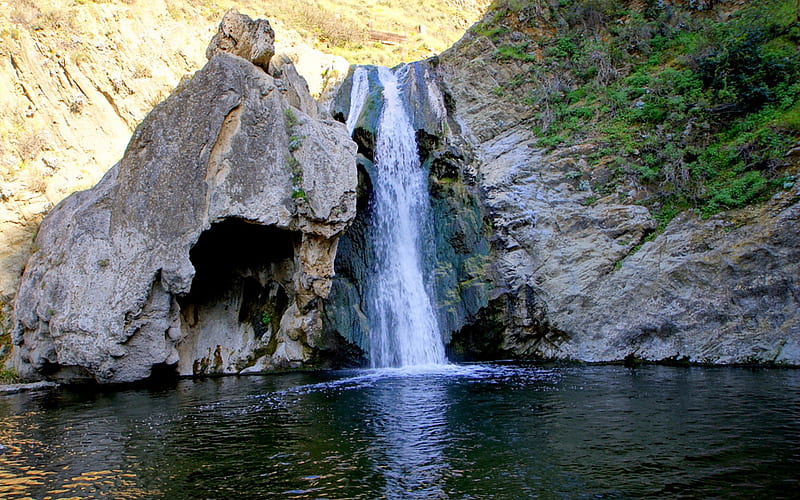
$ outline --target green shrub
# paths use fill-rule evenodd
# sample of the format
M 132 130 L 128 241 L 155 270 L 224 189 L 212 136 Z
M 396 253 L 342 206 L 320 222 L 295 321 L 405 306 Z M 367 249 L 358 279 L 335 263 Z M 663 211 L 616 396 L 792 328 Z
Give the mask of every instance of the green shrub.
M 548 3 L 554 33 L 542 35 L 541 24 L 531 24 L 534 34 L 526 41 L 519 36 L 528 31 L 515 25 L 526 20 L 507 9 L 496 16 L 493 26 L 515 26 L 513 39 L 505 30 L 496 31 L 499 59 L 532 60 L 529 48 L 533 42 L 544 48 L 545 64 L 531 66 L 530 71 L 515 76 L 514 83 L 497 91 L 512 99 L 517 88 L 525 88 L 524 103 L 536 109 L 533 130 L 539 147 L 549 148 L 591 141 L 599 146 L 590 159 L 604 169 L 597 191 L 604 195 L 620 191 L 620 185 L 633 185 L 639 192 L 637 198 L 666 224 L 681 210 L 695 208 L 706 214 L 759 202 L 782 187 L 786 163 L 785 152 L 800 140 L 800 31 L 795 0 L 763 0 L 747 5 L 722 22 L 713 12 L 700 13 L 692 6 L 664 6 L 654 0 L 648 1 L 645 15 L 627 12 L 624 3 L 607 0 L 564 0 Z M 540 23 L 543 18 L 532 16 L 531 22 Z
M 503 45 L 497 48 L 496 52 L 498 59 L 509 59 L 525 61 L 533 61 L 536 59 L 533 55 L 526 52 L 527 48 L 527 44 L 522 44 L 520 45 Z
M 0 384 L 2 385 L 19 383 L 21 380 L 17 373 L 13 371 L 8 369 L 2 368 L 0 371 Z
M 740 177 L 728 182 L 724 180 L 718 182 L 713 185 L 712 193 L 708 202 L 704 208 L 704 212 L 708 214 L 713 213 L 722 209 L 728 209 L 737 208 L 746 205 L 760 197 L 765 193 L 767 185 L 767 180 L 757 171 L 748 171 Z

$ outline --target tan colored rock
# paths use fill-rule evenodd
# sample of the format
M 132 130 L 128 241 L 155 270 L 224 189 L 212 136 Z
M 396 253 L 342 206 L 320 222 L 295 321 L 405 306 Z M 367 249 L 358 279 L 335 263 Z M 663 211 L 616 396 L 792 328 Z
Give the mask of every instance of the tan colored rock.
M 102 4 L 73 5 L 67 2 L 45 0 L 24 5 L 14 2 L 0 3 L 0 110 L 0 175 L 3 184 L 0 205 L 0 300 L 13 300 L 41 218 L 69 193 L 93 186 L 111 166 L 120 159 L 132 131 L 150 109 L 172 89 L 183 75 L 201 67 L 205 38 L 180 27 L 180 22 L 167 17 L 164 4 L 138 8 L 134 17 L 129 6 Z M 27 10 L 36 13 L 38 8 L 40 18 L 25 25 L 14 13 Z

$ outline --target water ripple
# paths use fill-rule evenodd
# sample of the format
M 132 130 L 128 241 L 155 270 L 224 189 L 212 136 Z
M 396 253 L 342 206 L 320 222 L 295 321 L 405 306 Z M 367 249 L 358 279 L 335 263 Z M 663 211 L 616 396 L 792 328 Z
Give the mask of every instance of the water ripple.
M 800 371 L 643 367 L 632 370 L 621 367 L 554 367 L 478 364 L 432 366 L 413 369 L 359 370 L 181 382 L 174 391 L 131 390 L 114 393 L 76 393 L 65 391 L 44 395 L 11 395 L 0 398 L 0 495 L 5 498 L 84 497 L 133 498 L 259 497 L 322 498 L 505 498 L 533 497 L 602 498 L 714 496 L 792 498 L 800 485 Z

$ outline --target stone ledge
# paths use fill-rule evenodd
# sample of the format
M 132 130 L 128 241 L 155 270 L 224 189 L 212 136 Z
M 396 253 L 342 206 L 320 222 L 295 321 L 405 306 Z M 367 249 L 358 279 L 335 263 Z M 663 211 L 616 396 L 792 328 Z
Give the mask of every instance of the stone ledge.
M 56 388 L 60 385 L 54 382 L 42 381 L 41 382 L 27 383 L 14 384 L 0 385 L 0 395 L 42 390 L 52 389 Z

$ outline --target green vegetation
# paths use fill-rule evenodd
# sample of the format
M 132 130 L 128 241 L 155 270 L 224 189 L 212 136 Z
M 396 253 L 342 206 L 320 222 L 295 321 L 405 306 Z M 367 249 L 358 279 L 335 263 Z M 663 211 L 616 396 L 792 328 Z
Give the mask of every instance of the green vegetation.
M 296 128 L 299 123 L 296 115 L 291 107 L 285 109 L 284 113 L 286 120 L 286 127 L 288 131 L 292 132 Z
M 1 368 L 5 363 L 11 353 L 12 346 L 11 337 L 11 305 L 4 303 L 0 303 L 0 384 L 9 384 L 19 382 L 17 374 L 11 370 Z
M 2 368 L 4 369 L 0 369 L 0 385 L 13 384 L 20 383 L 21 381 L 19 376 L 13 371 L 8 369 Z
M 584 143 L 598 145 L 590 159 L 596 167 L 609 169 L 602 183 L 591 187 L 599 196 L 626 191 L 622 186 L 636 187 L 637 202 L 648 205 L 663 226 L 683 209 L 696 209 L 705 215 L 762 201 L 793 183 L 786 154 L 800 139 L 800 29 L 797 0 L 759 0 L 742 7 L 725 4 L 725 8 L 740 8 L 735 13 L 722 12 L 722 7 L 704 10 L 666 6 L 654 0 L 644 1 L 638 11 L 630 7 L 635 4 L 608 0 L 563 0 L 559 2 L 506 0 L 495 3 L 489 22 L 475 26 L 474 31 L 495 41 L 497 60 L 538 61 L 517 80 L 532 83 L 513 93 L 514 85 L 505 85 L 495 95 L 515 100 L 521 97 L 537 111 L 534 131 L 540 137 L 539 146 L 546 148 Z
M 292 199 L 307 199 L 307 193 L 302 189 L 303 177 L 303 171 L 301 165 L 293 154 L 302 146 L 302 142 L 306 137 L 298 134 L 297 130 L 300 123 L 292 108 L 288 107 L 285 111 L 285 125 L 288 137 L 289 154 L 286 157 L 286 164 L 291 173 L 292 187 Z
M 536 58 L 527 52 L 527 44 L 524 43 L 519 45 L 506 45 L 500 46 L 497 50 L 498 57 L 502 59 L 513 59 L 525 61 L 532 61 Z

